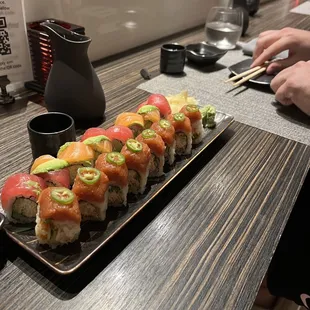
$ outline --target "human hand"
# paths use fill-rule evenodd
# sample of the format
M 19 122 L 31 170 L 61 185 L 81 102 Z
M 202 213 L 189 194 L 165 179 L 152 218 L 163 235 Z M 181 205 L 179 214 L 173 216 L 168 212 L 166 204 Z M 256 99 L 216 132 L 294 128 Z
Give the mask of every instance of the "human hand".
M 288 58 L 281 60 L 276 61 L 269 65 L 267 69 L 267 73 L 269 74 L 280 71 L 300 61 L 306 61 L 310 60 L 310 32 L 308 31 L 291 28 L 284 28 L 280 30 L 272 30 L 261 33 L 259 36 L 253 55 L 254 62 L 253 62 L 251 67 L 255 67 L 264 63 L 285 50 L 289 50 L 289 54 Z
M 310 116 L 310 61 L 307 62 L 301 61 L 296 64 L 290 67 L 283 70 L 272 80 L 271 85 L 272 90 L 275 92 L 275 97 L 277 101 L 284 105 L 289 105 L 294 104 L 301 110 L 305 113 Z

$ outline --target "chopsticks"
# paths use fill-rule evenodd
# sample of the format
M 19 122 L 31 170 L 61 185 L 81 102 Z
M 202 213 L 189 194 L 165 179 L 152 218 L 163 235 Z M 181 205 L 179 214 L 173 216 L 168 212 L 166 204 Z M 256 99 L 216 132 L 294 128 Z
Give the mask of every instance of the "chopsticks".
M 262 74 L 264 72 L 265 72 L 269 63 L 270 62 L 266 62 L 263 66 L 258 66 L 246 71 L 231 78 L 225 81 L 225 83 L 230 82 L 232 82 L 238 80 L 240 81 L 233 83 L 233 86 L 239 86 L 246 82 L 247 81 Z M 239 80 L 240 78 L 242 80 Z

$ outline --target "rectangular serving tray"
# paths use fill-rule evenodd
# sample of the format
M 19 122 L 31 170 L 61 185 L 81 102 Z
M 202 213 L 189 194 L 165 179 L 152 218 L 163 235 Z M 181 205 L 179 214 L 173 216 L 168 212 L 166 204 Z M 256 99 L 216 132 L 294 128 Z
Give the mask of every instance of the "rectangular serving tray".
M 215 119 L 217 126 L 213 129 L 205 129 L 203 141 L 198 145 L 193 148 L 191 156 L 179 158 L 172 167 L 165 168 L 165 175 L 156 182 L 152 181 L 147 187 L 146 192 L 138 197 L 129 197 L 128 208 L 118 211 L 113 208 L 107 210 L 107 219 L 103 222 L 86 222 L 81 224 L 81 233 L 78 241 L 74 243 L 54 249 L 38 244 L 34 230 L 34 225 L 28 226 L 22 225 L 22 226 L 6 223 L 3 228 L 10 238 L 50 268 L 56 272 L 63 275 L 72 273 L 76 270 L 101 248 L 136 215 L 176 177 L 184 169 L 194 161 L 196 157 L 206 149 L 224 130 L 228 128 L 233 121 L 233 117 L 218 111 Z

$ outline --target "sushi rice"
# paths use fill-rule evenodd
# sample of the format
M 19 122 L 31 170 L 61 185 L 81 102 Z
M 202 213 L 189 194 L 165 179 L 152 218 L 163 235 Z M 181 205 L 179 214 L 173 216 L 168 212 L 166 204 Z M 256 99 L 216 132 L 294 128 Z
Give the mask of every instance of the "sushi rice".
M 128 190 L 129 188 L 127 183 L 127 185 L 123 187 L 117 186 L 112 184 L 112 185 L 109 186 L 109 192 L 108 205 L 111 206 L 116 207 L 124 205 L 125 207 L 127 204 L 127 198 Z
M 187 155 L 191 154 L 192 146 L 192 133 L 178 132 L 177 131 L 175 135 L 176 143 L 176 154 L 179 155 Z
M 85 201 L 83 200 L 79 201 L 79 205 L 81 213 L 82 219 L 83 221 L 87 220 L 96 221 L 104 221 L 106 217 L 106 212 L 108 205 L 108 191 L 107 191 L 104 196 L 104 201 L 102 202 L 97 202 Z
M 6 216 L 10 222 L 17 223 L 31 223 L 35 222 L 36 215 L 37 211 L 37 204 L 35 198 L 15 197 L 12 201 L 12 206 L 9 210 L 5 211 Z
M 150 164 L 150 168 L 149 177 L 159 177 L 163 175 L 164 173 L 163 169 L 165 161 L 165 159 L 164 155 L 160 156 L 158 156 L 153 153 L 152 152 Z
M 174 140 L 172 145 L 170 146 L 169 147 L 166 143 L 165 156 L 164 154 L 165 160 L 169 165 L 171 165 L 173 164 L 175 160 L 176 146 L 176 141 Z
M 52 248 L 56 248 L 57 246 L 73 242 L 78 239 L 80 232 L 80 226 L 78 223 L 71 221 L 58 221 L 50 219 L 46 220 L 39 218 L 39 210 L 40 206 L 38 206 L 38 211 L 36 219 L 35 233 L 40 244 L 48 244 Z
M 203 127 L 202 120 L 196 120 L 198 121 L 192 122 L 192 131 L 193 129 L 192 136 L 192 144 L 198 144 L 202 141 L 203 137 L 204 130 Z
M 149 163 L 145 173 L 140 173 L 137 171 L 129 169 L 128 172 L 128 178 L 129 188 L 129 192 L 135 194 L 143 194 L 145 190 L 146 186 L 150 168 L 150 163 Z

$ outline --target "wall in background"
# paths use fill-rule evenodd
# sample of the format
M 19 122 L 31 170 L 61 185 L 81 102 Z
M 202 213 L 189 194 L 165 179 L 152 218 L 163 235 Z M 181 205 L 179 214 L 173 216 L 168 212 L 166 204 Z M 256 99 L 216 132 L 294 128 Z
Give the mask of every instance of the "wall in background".
M 25 0 L 25 12 L 27 21 L 32 21 L 44 18 L 57 18 L 84 26 L 87 34 L 92 38 L 92 43 L 89 50 L 89 56 L 92 61 L 123 51 L 174 33 L 180 31 L 205 23 L 206 17 L 210 8 L 216 5 L 220 5 L 221 0 L 157 0 L 155 1 L 145 0 L 35 0 Z

